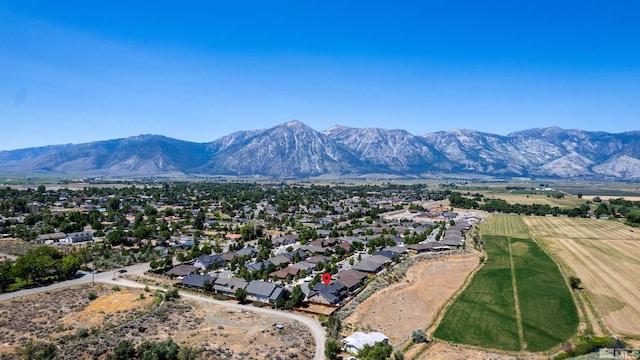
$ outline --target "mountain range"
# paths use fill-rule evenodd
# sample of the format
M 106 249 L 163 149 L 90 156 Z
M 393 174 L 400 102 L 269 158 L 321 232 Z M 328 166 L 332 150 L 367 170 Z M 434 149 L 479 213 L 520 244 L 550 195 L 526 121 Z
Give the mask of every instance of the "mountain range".
M 0 151 L 0 173 L 47 173 L 92 176 L 165 176 L 188 175 L 253 176 L 273 178 L 342 177 L 390 177 L 429 178 L 448 175 L 474 177 L 482 176 L 506 178 L 516 177 L 556 178 L 624 181 L 640 179 L 640 131 L 619 133 L 593 132 L 555 127 L 531 129 L 511 133 L 505 136 L 463 129 L 415 135 L 403 130 L 372 128 L 353 128 L 335 125 L 321 133 L 298 121 L 292 121 L 267 129 L 235 132 L 209 143 L 197 143 L 179 140 L 157 135 L 142 135 L 127 138 L 79 144 L 55 145 L 7 151 Z

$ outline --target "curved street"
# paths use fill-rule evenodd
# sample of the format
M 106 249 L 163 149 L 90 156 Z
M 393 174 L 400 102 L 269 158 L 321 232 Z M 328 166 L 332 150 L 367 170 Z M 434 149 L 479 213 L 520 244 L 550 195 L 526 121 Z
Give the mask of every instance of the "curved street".
M 180 291 L 180 295 L 185 298 L 214 304 L 234 309 L 239 309 L 276 316 L 300 322 L 309 328 L 315 341 L 315 360 L 324 360 L 324 346 L 326 339 L 325 331 L 317 320 L 313 318 L 293 313 L 275 310 L 268 308 L 261 308 L 224 301 Z M 109 284 L 115 284 L 130 287 L 139 288 L 143 288 L 147 285 L 119 277 L 120 275 L 119 270 L 94 274 L 88 274 L 78 278 L 57 283 L 47 286 L 22 290 L 10 293 L 0 294 L 0 301 L 4 301 L 12 299 L 75 285 L 90 283 L 94 281 Z M 127 273 L 141 275 L 149 269 L 149 263 L 144 263 L 123 268 Z M 149 288 L 156 290 L 166 290 L 159 287 L 149 286 Z

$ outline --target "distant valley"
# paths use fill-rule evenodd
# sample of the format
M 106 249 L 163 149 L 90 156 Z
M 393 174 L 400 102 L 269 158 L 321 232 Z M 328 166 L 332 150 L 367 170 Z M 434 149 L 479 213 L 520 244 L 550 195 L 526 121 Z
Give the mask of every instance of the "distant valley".
M 145 176 L 253 176 L 282 179 L 318 177 L 339 178 L 431 178 L 449 176 L 509 178 L 519 177 L 625 181 L 640 179 L 640 131 L 612 133 L 560 129 L 556 127 L 531 129 L 512 133 L 505 136 L 469 130 L 454 130 L 415 135 L 403 130 L 374 128 L 352 128 L 338 125 L 319 132 L 298 121 L 292 121 L 267 129 L 236 132 L 208 143 L 197 143 L 179 140 L 157 135 L 146 135 L 80 144 L 55 145 L 7 151 L 0 151 L 0 173 L 40 173 L 68 175 L 132 177 Z

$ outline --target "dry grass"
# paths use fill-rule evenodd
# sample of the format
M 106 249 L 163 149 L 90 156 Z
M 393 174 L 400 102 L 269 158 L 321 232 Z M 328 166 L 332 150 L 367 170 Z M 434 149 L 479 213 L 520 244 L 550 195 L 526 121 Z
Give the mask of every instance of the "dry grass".
M 410 268 L 407 272 L 406 279 L 402 279 L 397 283 L 376 293 L 358 306 L 355 312 L 343 322 L 351 331 L 360 330 L 373 330 L 382 332 L 389 337 L 391 343 L 397 344 L 409 339 L 413 330 L 427 328 L 435 319 L 439 310 L 460 287 L 469 273 L 479 265 L 478 253 L 467 253 L 423 261 Z
M 477 360 L 484 360 L 488 359 L 495 360 L 516 360 L 525 358 L 529 360 L 549 360 L 549 355 L 531 353 L 527 353 L 525 357 L 521 354 L 516 355 L 500 352 L 475 348 L 463 345 L 461 345 L 438 342 L 430 346 L 426 351 L 415 357 L 404 356 L 407 358 L 417 360 L 447 360 L 454 359 Z
M 480 230 L 483 236 L 501 236 L 524 237 L 524 238 L 528 237 L 528 232 L 526 227 L 519 215 L 509 215 L 497 214 L 490 217 L 488 223 L 483 224 L 480 226 Z
M 159 304 L 153 300 L 153 293 L 138 289 L 123 288 L 116 292 L 110 286 L 98 285 L 84 285 L 35 295 L 0 303 L 0 358 L 12 358 L 18 348 L 30 339 L 54 343 L 58 346 L 60 354 L 67 359 L 106 359 L 109 352 L 122 340 L 127 339 L 137 344 L 147 341 L 163 341 L 170 338 L 180 345 L 188 344 L 204 351 L 204 359 L 249 359 L 290 358 L 293 353 L 297 359 L 312 359 L 315 350 L 314 341 L 308 329 L 295 321 L 285 321 L 281 318 L 244 311 L 230 310 L 223 306 L 180 299 Z M 80 338 L 75 334 L 81 327 L 88 330 L 89 336 Z M 87 298 L 90 292 L 97 292 L 98 297 L 92 301 Z M 283 324 L 285 329 L 277 330 L 272 326 L 277 323 Z
M 528 194 L 506 193 L 486 193 L 485 196 L 489 199 L 493 198 L 502 199 L 511 204 L 515 204 L 517 203 L 525 205 L 539 204 L 542 205 L 548 205 L 552 207 L 569 208 L 578 207 L 588 199 L 593 197 L 584 197 L 580 199 L 576 196 L 566 194 L 564 198 L 560 199 L 557 199 L 552 196 L 548 198 L 546 194 Z
M 35 244 L 23 241 L 17 238 L 4 238 L 0 240 L 0 253 L 15 255 L 21 255 L 26 253 L 30 249 L 37 247 Z
M 104 322 L 106 317 L 111 317 L 115 314 L 119 314 L 128 313 L 148 306 L 153 303 L 153 297 L 145 295 L 144 299 L 140 299 L 140 294 L 145 292 L 133 290 L 128 291 L 116 291 L 101 296 L 90 302 L 86 308 L 71 315 L 63 320 L 63 324 L 67 326 L 80 327 L 80 326 L 88 328 L 94 326 L 98 326 Z
M 584 287 L 594 305 L 596 312 L 601 316 L 604 323 L 614 334 L 624 336 L 640 336 L 640 264 L 640 241 L 638 233 L 632 228 L 616 221 L 604 220 L 545 217 L 524 217 L 525 222 L 529 227 L 534 238 L 550 252 L 559 256 L 575 275 L 581 278 Z

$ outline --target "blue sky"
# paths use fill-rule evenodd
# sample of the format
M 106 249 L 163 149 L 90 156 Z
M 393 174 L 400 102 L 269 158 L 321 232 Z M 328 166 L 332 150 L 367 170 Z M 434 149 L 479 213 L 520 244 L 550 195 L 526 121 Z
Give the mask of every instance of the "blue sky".
M 178 3 L 173 1 L 47 1 L 1 0 L 0 9 L 0 150 L 64 143 L 78 143 L 147 134 L 157 134 L 197 142 L 209 142 L 234 131 L 265 128 L 296 119 L 320 131 L 336 124 L 354 127 L 402 128 L 416 134 L 459 128 L 502 134 L 530 128 L 552 126 L 612 132 L 640 130 L 640 1 L 315 1 L 187 1 Z

